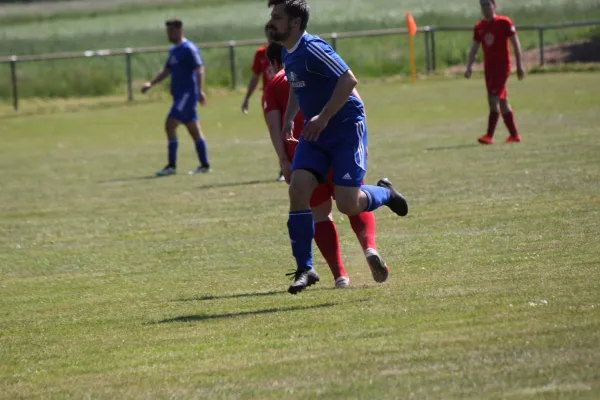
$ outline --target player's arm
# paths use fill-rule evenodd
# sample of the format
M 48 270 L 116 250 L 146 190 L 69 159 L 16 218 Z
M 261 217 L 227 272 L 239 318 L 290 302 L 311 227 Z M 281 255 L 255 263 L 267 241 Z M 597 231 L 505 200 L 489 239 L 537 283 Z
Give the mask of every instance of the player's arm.
M 330 99 L 325 105 L 319 115 L 311 119 L 305 127 L 303 133 L 305 140 L 316 140 L 327 125 L 329 121 L 344 105 L 348 100 L 349 97 L 353 92 L 358 82 L 352 71 L 348 69 L 338 78 L 335 88 Z
M 288 160 L 285 144 L 284 138 L 282 135 L 282 130 L 281 120 L 282 112 L 279 110 L 272 110 L 266 113 L 266 119 L 272 143 L 275 150 L 280 160 Z
M 288 98 L 288 103 L 284 119 L 284 125 L 282 133 L 287 141 L 296 141 L 293 137 L 294 123 L 295 116 L 296 116 L 300 109 L 297 99 L 292 89 L 290 87 Z
M 201 105 L 205 105 L 206 103 L 206 96 L 204 91 L 205 77 L 205 70 L 203 65 L 201 65 L 195 69 L 195 73 L 197 78 L 197 85 L 199 97 L 199 101 Z
M 242 106 L 242 112 L 247 115 L 248 111 L 249 100 L 252 95 L 256 89 L 258 85 L 260 78 L 260 74 L 258 73 L 253 73 L 252 77 L 250 79 L 245 97 Z
M 466 70 L 464 76 L 468 79 L 471 77 L 472 73 L 472 66 L 475 61 L 480 45 L 480 43 L 478 40 L 474 40 L 472 46 L 468 55 Z
M 279 110 L 272 110 L 267 112 L 266 119 L 272 144 L 279 159 L 280 166 L 287 183 L 289 183 L 291 178 L 291 162 L 286 152 L 285 139 L 282 133 L 283 131 L 281 124 L 281 120 L 282 112 Z
M 517 71 L 518 79 L 521 80 L 524 78 L 525 74 L 522 62 L 522 54 L 520 42 L 516 33 L 514 35 L 510 36 L 510 40 L 514 50 L 517 66 Z
M 170 75 L 170 69 L 166 67 L 165 67 L 150 81 L 145 83 L 142 88 L 141 91 L 143 93 L 147 92 L 150 88 L 157 84 L 161 82 Z

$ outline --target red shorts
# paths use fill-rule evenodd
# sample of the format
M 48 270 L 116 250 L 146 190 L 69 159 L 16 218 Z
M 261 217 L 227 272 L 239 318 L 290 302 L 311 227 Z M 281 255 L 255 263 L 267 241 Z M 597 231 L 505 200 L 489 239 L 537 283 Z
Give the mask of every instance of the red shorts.
M 315 189 L 310 199 L 310 204 L 311 208 L 318 206 L 322 204 L 330 199 L 335 199 L 335 186 L 333 182 L 333 168 L 328 173 L 324 183 L 320 183 Z M 296 144 L 291 144 L 287 143 L 286 146 L 287 153 L 290 160 L 293 160 Z
M 495 96 L 501 99 L 506 99 L 507 93 L 506 84 L 510 74 L 510 71 L 486 71 L 485 74 L 486 85 L 489 96 Z

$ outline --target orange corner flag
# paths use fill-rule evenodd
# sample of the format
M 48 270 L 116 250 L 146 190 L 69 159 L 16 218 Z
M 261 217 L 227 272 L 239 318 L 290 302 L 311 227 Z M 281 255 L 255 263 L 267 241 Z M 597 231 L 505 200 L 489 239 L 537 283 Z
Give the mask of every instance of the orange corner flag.
M 406 19 L 408 30 L 409 35 L 411 36 L 415 36 L 417 32 L 417 26 L 415 21 L 411 13 L 407 11 L 406 15 Z
M 411 13 L 407 11 L 406 15 L 406 19 L 409 37 L 408 36 L 409 42 L 409 56 L 411 71 L 412 82 L 415 83 L 417 79 L 416 67 L 414 47 L 414 37 L 417 32 L 417 26 L 415 21 Z

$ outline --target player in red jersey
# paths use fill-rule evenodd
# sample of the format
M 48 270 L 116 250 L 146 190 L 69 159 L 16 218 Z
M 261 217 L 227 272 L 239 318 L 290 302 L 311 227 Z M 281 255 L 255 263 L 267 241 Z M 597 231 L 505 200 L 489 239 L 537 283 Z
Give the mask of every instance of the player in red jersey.
M 465 73 L 465 78 L 469 79 L 472 74 L 472 67 L 480 45 L 484 48 L 484 68 L 490 111 L 488 121 L 488 132 L 477 140 L 482 144 L 493 144 L 493 138 L 496 126 L 501 112 L 505 124 L 510 134 L 506 142 L 511 143 L 522 142 L 516 125 L 513 112 L 508 102 L 507 96 L 506 83 L 511 72 L 511 67 L 509 41 L 512 43 L 517 64 L 517 75 L 519 80 L 523 79 L 525 75 L 521 58 L 521 49 L 515 26 L 508 17 L 496 15 L 496 0 L 480 0 L 481 7 L 484 19 L 478 22 L 474 29 L 473 44 L 468 59 L 467 67 Z
M 251 68 L 252 74 L 248 85 L 247 92 L 241 107 L 243 114 L 248 115 L 249 101 L 257 87 L 262 76 L 262 93 L 261 104 L 264 104 L 265 92 L 266 87 L 275 74 L 275 72 L 271 66 L 267 58 L 266 53 L 267 45 L 257 48 L 254 56 L 253 63 Z M 281 170 L 276 181 L 284 181 L 285 179 Z M 265 34 L 269 43 L 272 41 L 269 38 L 267 26 L 265 26 Z
M 290 86 L 282 66 L 282 46 L 277 43 L 271 43 L 267 49 L 267 55 L 275 71 L 278 71 L 266 88 L 264 109 L 273 145 L 280 160 L 280 164 L 286 180 L 289 184 L 291 175 L 291 164 L 298 140 L 302 133 L 304 126 L 304 118 L 301 112 L 296 115 L 293 136 L 296 141 L 287 141 L 282 132 L 283 121 L 287 107 Z M 334 187 L 332 179 L 332 171 L 330 171 L 326 183 L 319 185 L 314 191 L 310 200 L 311 207 L 315 224 L 315 242 L 330 268 L 335 280 L 335 287 L 348 287 L 350 283 L 342 261 L 337 229 L 331 215 L 332 209 L 332 199 L 334 195 Z M 350 223 L 362 247 L 375 280 L 381 283 L 387 279 L 389 269 L 376 250 L 375 235 L 375 219 L 372 212 L 365 212 L 349 217 Z M 386 273 L 377 273 L 383 269 Z M 377 262 L 377 269 L 373 266 Z

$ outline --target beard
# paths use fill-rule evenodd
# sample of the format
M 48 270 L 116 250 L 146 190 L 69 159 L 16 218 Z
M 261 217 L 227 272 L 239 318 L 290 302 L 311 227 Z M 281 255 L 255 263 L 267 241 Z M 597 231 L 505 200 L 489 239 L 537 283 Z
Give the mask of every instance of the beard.
M 270 27 L 269 25 L 269 36 L 272 41 L 280 43 L 285 41 L 290 37 L 291 33 L 291 25 L 288 25 L 288 29 L 284 32 L 279 32 L 275 26 L 271 25 Z

